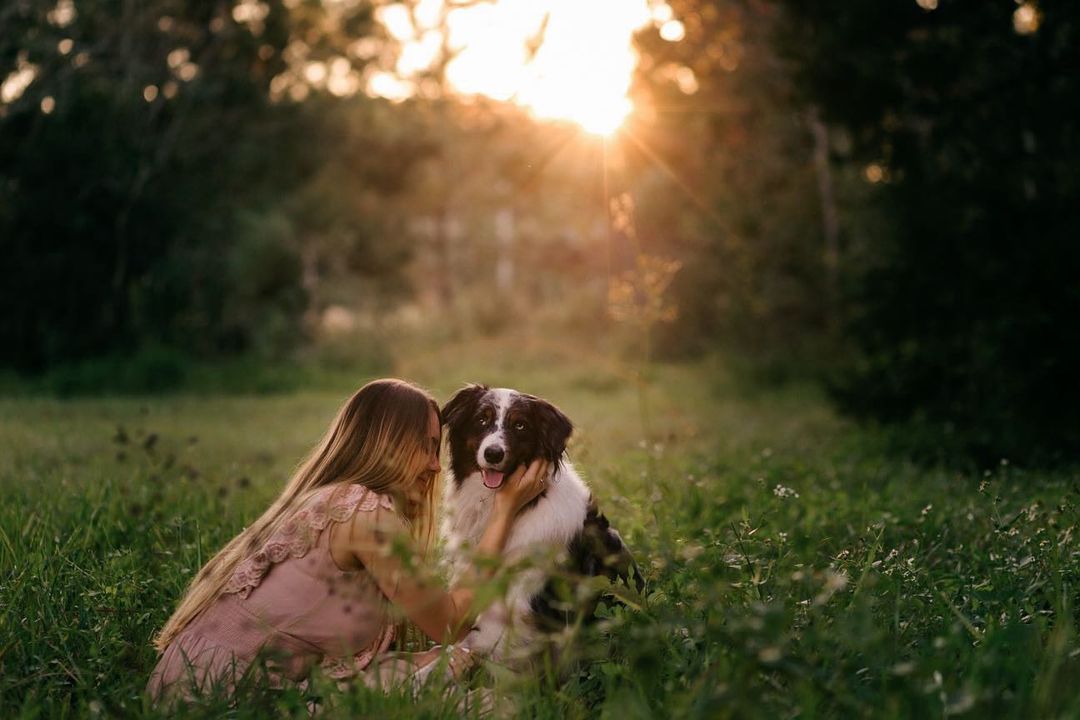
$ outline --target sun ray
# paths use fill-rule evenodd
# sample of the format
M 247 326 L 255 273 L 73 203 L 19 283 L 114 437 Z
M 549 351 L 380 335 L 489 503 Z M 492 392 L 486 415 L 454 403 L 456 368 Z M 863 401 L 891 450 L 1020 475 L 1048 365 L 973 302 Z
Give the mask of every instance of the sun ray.
M 729 226 L 709 204 L 694 191 L 690 184 L 683 180 L 669 164 L 643 140 L 636 135 L 631 129 L 624 128 L 619 136 L 628 138 L 637 148 L 672 180 L 694 204 L 700 210 L 723 232 L 729 234 L 731 233 Z

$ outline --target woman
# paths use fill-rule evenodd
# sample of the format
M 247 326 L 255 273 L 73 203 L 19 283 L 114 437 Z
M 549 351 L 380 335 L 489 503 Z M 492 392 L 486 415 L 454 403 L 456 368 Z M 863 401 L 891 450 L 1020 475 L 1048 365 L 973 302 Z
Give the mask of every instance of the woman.
M 388 606 L 394 606 L 435 642 L 452 642 L 464 635 L 474 619 L 472 590 L 464 583 L 448 591 L 425 579 L 423 560 L 431 543 L 440 463 L 441 421 L 436 402 L 425 392 L 401 380 L 376 380 L 364 386 L 344 405 L 323 438 L 267 511 L 229 543 L 198 572 L 179 605 L 154 642 L 162 654 L 146 689 L 155 700 L 178 693 L 185 696 L 214 687 L 230 689 L 258 658 L 264 660 L 273 682 L 301 681 L 316 662 L 337 680 L 361 674 L 390 643 L 393 625 Z M 539 462 L 517 470 L 494 496 L 494 512 L 476 551 L 481 555 L 500 555 L 516 513 L 542 490 L 548 467 Z M 417 665 L 435 660 L 437 649 L 413 657 Z

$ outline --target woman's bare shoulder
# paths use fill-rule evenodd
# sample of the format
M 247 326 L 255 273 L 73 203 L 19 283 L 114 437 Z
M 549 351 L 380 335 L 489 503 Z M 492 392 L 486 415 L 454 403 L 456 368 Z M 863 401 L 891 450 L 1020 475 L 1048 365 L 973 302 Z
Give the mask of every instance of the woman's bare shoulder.
M 373 555 L 387 553 L 397 542 L 409 540 L 409 532 L 405 520 L 391 507 L 381 505 L 370 511 L 354 513 L 330 538 L 335 557 L 346 553 L 362 560 L 366 558 L 370 559 Z
M 355 513 L 349 521 L 354 534 L 398 534 L 403 533 L 408 534 L 408 528 L 405 521 L 393 507 L 379 506 L 372 511 Z

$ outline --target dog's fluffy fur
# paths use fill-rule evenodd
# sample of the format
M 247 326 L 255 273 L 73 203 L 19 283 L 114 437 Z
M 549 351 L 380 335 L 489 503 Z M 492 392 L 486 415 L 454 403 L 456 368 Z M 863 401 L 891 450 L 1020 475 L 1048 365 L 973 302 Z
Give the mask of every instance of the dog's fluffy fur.
M 466 566 L 468 549 L 478 542 L 490 517 L 494 492 L 514 469 L 539 457 L 553 463 L 553 473 L 540 495 L 522 510 L 514 523 L 503 554 L 509 563 L 531 556 L 558 556 L 562 569 L 578 576 L 606 575 L 610 580 L 634 581 L 640 591 L 644 582 L 621 538 L 600 513 L 585 482 L 563 455 L 573 427 L 569 419 L 550 402 L 510 389 L 471 384 L 458 392 L 446 405 L 442 412 L 448 429 L 451 471 L 445 490 L 442 533 L 454 580 Z M 516 574 L 505 597 L 482 613 L 464 644 L 498 661 L 512 662 L 538 649 L 536 641 L 543 632 L 556 632 L 574 620 L 575 612 L 592 612 L 592 608 L 573 608 L 560 596 L 546 571 L 535 566 Z

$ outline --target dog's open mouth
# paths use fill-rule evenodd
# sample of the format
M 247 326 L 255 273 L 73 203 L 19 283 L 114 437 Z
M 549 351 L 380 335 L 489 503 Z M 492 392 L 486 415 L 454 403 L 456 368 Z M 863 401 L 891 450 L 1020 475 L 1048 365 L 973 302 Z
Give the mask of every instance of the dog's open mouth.
M 502 485 L 505 476 L 505 472 L 493 469 L 483 468 L 481 470 L 484 485 L 490 489 L 497 489 Z

